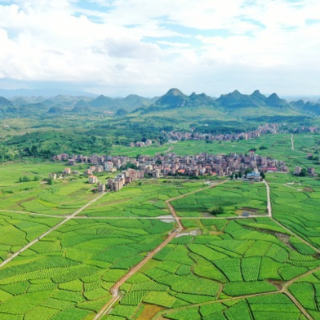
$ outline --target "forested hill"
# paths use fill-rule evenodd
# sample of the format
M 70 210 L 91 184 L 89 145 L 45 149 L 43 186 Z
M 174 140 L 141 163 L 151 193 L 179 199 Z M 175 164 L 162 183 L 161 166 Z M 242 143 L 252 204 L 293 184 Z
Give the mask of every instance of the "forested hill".
M 276 115 L 288 116 L 295 115 L 320 115 L 320 103 L 302 100 L 288 102 L 288 101 L 279 97 L 277 93 L 273 93 L 270 95 L 264 95 L 259 90 L 255 90 L 252 94 L 244 94 L 236 90 L 230 93 L 223 94 L 218 98 L 214 98 L 204 93 L 187 95 L 178 89 L 173 88 L 163 95 L 159 97 L 151 98 L 147 98 L 132 94 L 124 98 L 113 98 L 102 95 L 96 97 L 59 95 L 51 98 L 31 97 L 15 97 L 10 100 L 0 96 L 0 117 L 34 117 L 38 116 L 51 117 L 60 116 L 68 114 L 72 116 L 99 114 L 107 114 L 108 116 L 121 117 L 130 115 L 131 117 L 140 116 L 165 116 L 169 117 L 192 116 L 223 118 L 227 116 L 236 118 L 263 115 L 271 116 Z

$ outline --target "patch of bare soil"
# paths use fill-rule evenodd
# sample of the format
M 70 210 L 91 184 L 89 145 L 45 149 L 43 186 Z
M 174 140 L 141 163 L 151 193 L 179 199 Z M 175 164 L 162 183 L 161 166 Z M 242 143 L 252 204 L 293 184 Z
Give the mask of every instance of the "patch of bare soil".
M 277 232 L 276 231 L 275 235 L 278 239 L 290 248 L 295 251 L 297 250 L 291 245 L 290 241 L 290 237 L 289 235 Z
M 283 286 L 285 283 L 285 281 L 275 280 L 269 280 L 271 279 L 267 280 L 268 282 L 277 287 L 277 289 L 281 290 Z
M 17 202 L 18 205 L 21 205 L 22 203 L 31 201 L 35 199 L 36 199 L 35 195 L 34 197 L 31 197 L 27 199 L 22 200 Z
M 153 318 L 157 313 L 164 309 L 164 308 L 157 306 L 148 304 L 148 305 L 145 306 L 142 312 L 137 319 L 138 320 L 149 320 Z
M 253 214 L 257 213 L 259 210 L 257 208 L 247 207 L 243 207 L 241 208 L 240 209 L 240 210 L 247 211 Z

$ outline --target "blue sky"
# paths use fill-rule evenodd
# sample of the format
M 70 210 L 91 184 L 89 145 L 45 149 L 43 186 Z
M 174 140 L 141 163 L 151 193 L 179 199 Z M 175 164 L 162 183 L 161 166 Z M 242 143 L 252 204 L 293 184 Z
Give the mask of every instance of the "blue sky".
M 148 96 L 161 95 L 170 88 L 177 87 L 186 93 L 203 92 L 215 96 L 237 89 L 245 93 L 252 93 L 256 88 L 265 93 L 277 92 L 282 95 L 319 95 L 320 47 L 320 2 L 316 0 L 226 0 L 222 1 L 212 0 L 155 0 L 151 1 L 139 0 L 0 0 L 0 89 L 52 87 L 64 89 L 69 88 L 114 96 L 125 95 L 132 93 Z

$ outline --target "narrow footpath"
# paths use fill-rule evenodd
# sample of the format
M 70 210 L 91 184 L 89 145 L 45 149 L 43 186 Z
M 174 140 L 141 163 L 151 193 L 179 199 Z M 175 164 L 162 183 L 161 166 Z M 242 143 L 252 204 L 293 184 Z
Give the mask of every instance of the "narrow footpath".
M 295 151 L 294 146 L 294 139 L 293 134 L 291 134 L 291 138 L 292 150 Z
M 0 264 L 0 268 L 1 268 L 7 264 L 20 254 L 28 249 L 33 245 L 49 234 L 57 229 L 81 212 L 84 210 L 93 203 L 95 202 L 105 195 L 107 193 L 102 193 L 97 197 L 75 212 L 53 227 L 44 233 L 34 240 L 29 243 L 11 256 L 11 257 L 5 260 Z

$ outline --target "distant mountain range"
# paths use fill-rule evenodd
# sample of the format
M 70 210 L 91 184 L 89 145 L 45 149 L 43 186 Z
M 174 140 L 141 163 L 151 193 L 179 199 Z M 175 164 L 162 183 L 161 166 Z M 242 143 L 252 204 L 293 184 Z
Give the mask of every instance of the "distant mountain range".
M 0 96 L 2 96 L 8 99 L 11 99 L 15 97 L 44 97 L 44 99 L 59 95 L 80 96 L 84 96 L 92 98 L 93 98 L 99 95 L 87 92 L 70 90 L 52 89 L 40 89 L 36 90 L 26 89 L 18 89 L 10 90 L 0 89 Z
M 166 114 L 170 116 L 181 113 L 181 109 L 186 113 L 197 115 L 199 113 L 204 114 L 205 110 L 209 111 L 208 115 L 212 115 L 213 110 L 221 115 L 225 114 L 230 115 L 243 116 L 255 114 L 293 114 L 297 115 L 301 114 L 320 115 L 320 101 L 316 102 L 305 101 L 301 99 L 296 101 L 289 102 L 281 98 L 275 93 L 268 96 L 263 95 L 258 89 L 249 95 L 243 94 L 236 90 L 230 93 L 222 95 L 216 99 L 203 93 L 199 94 L 193 93 L 189 96 L 184 94 L 178 89 L 170 89 L 167 93 L 160 97 L 156 97 L 151 99 L 132 94 L 124 98 L 113 98 L 102 95 L 95 97 L 91 97 L 84 95 L 59 95 L 49 98 L 38 96 L 16 96 L 9 99 L 0 96 L 0 116 L 26 116 L 44 114 L 53 115 L 57 115 L 65 113 L 78 114 L 86 114 L 110 112 L 117 116 L 124 116 L 129 113 L 136 115 L 141 115 L 152 114 L 159 115 Z

